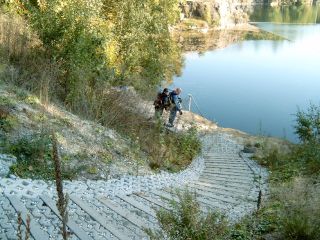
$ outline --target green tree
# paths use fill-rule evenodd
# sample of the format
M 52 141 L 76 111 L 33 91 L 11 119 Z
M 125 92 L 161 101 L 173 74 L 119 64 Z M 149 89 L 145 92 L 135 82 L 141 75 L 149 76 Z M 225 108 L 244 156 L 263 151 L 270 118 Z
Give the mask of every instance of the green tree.
M 116 79 L 117 83 L 134 85 L 137 88 L 158 84 L 161 80 L 170 80 L 174 74 L 178 72 L 181 66 L 181 58 L 179 49 L 170 36 L 169 27 L 177 21 L 179 15 L 178 0 L 124 0 L 120 1 L 116 0 L 105 1 L 104 8 L 104 13 L 112 29 L 112 37 L 110 41 L 106 43 L 106 49 L 108 62 L 116 71 L 117 77 Z
M 315 105 L 311 103 L 306 113 L 303 111 L 299 109 L 296 115 L 296 121 L 295 132 L 299 137 L 302 142 L 306 143 L 311 142 L 320 143 L 320 106 Z
M 130 85 L 142 90 L 158 84 L 163 80 L 171 80 L 174 74 L 178 73 L 181 66 L 181 57 L 179 48 L 171 38 L 169 28 L 178 18 L 178 0 L 95 0 L 91 1 L 79 0 L 50 0 L 28 1 L 24 2 L 17 0 L 11 5 L 24 15 L 38 35 L 42 42 L 47 54 L 61 69 L 60 74 L 57 80 L 63 90 L 61 94 L 62 99 L 75 110 L 83 110 L 90 111 L 90 105 L 98 98 L 96 94 L 108 84 L 119 85 Z

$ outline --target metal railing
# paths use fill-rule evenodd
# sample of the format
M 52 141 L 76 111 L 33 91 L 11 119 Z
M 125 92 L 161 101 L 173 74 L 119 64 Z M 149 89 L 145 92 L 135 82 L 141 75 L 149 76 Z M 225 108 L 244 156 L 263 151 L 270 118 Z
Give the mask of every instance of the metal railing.
M 204 117 L 204 116 L 201 111 L 199 105 L 198 106 L 197 102 L 192 94 L 188 94 L 188 111 L 191 111 L 192 107 L 192 104 L 193 102 L 200 116 Z

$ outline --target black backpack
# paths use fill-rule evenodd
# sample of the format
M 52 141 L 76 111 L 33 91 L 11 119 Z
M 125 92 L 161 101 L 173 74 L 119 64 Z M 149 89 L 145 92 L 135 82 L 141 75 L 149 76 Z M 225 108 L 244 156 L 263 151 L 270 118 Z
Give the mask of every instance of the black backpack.
M 160 92 L 158 92 L 156 99 L 155 99 L 153 104 L 157 109 L 157 107 L 161 107 L 162 105 L 162 93 Z
M 164 108 L 167 110 L 172 104 L 172 97 L 171 93 L 168 95 L 167 95 L 163 92 L 158 92 L 156 99 L 154 101 L 154 106 L 157 108 L 163 107 Z

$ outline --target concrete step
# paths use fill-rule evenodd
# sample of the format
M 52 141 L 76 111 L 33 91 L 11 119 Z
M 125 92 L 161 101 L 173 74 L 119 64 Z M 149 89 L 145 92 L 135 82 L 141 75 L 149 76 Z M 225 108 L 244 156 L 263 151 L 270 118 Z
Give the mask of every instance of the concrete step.
M 209 160 L 205 161 L 205 164 L 212 165 L 222 165 L 237 166 L 235 167 L 242 166 L 247 166 L 247 163 L 245 161 L 241 161 L 237 162 L 225 160 L 226 161 L 216 161 Z
M 237 162 L 230 162 L 226 161 L 222 162 L 223 161 L 219 162 L 221 161 L 218 162 L 214 161 L 204 161 L 205 165 L 211 165 L 220 166 L 237 167 L 248 167 L 247 163 L 245 161 Z
M 199 181 L 202 181 L 210 183 L 215 183 L 215 184 L 219 182 L 223 185 L 232 185 L 236 186 L 236 185 L 240 187 L 242 186 L 243 187 L 250 186 L 253 184 L 250 182 L 238 180 L 234 180 L 230 178 L 212 177 L 200 176 Z
M 223 165 L 217 166 L 219 165 L 211 165 L 205 164 L 205 169 L 212 169 L 227 170 L 242 171 L 250 171 L 250 168 L 248 167 L 233 167 L 232 165 L 232 167 L 225 165 L 221 166 Z
M 225 195 L 214 193 L 199 188 L 189 187 L 188 186 L 188 190 L 191 192 L 195 192 L 198 198 L 199 197 L 204 197 L 218 201 L 236 205 L 237 204 L 240 202 L 236 200 L 238 198 L 239 200 L 239 196 L 237 197 L 232 197 Z
M 240 195 L 246 194 L 245 195 L 250 191 L 250 187 L 243 186 L 239 187 L 239 185 L 235 186 L 228 186 L 222 185 L 215 183 L 204 182 L 198 181 L 194 181 L 189 184 L 191 184 L 204 187 L 208 189 L 213 189 L 220 190 L 233 193 L 236 193 Z
M 204 157 L 215 158 L 213 159 L 229 158 L 242 158 L 239 155 L 239 153 L 224 153 L 218 152 L 220 153 L 216 153 L 212 152 L 215 150 L 211 151 L 210 151 L 204 154 Z
M 236 165 L 247 164 L 243 161 L 234 161 L 223 159 L 225 160 L 218 160 L 220 161 L 214 160 L 205 160 L 205 163 L 208 164 L 231 164 Z
M 142 203 L 135 200 L 132 196 L 128 195 L 118 195 L 116 196 L 134 207 L 140 210 L 156 219 L 157 218 L 156 213 L 154 210 L 147 205 L 143 204 Z
M 120 240 L 125 240 L 130 239 L 132 238 L 132 234 L 128 233 L 128 231 L 126 230 L 120 229 L 118 225 L 114 224 L 113 224 L 109 221 L 108 220 L 106 216 L 101 215 L 101 212 L 99 212 L 93 208 L 91 207 L 85 202 L 81 199 L 71 194 L 70 199 L 82 209 L 93 219 L 99 223 L 100 225 L 106 229 Z
M 243 175 L 235 175 L 227 174 L 215 173 L 208 171 L 201 173 L 202 178 L 203 177 L 213 178 L 217 177 L 222 178 L 235 180 L 246 181 L 250 182 L 254 181 L 254 178 L 249 176 Z
M 20 211 L 22 220 L 25 226 L 27 225 L 27 215 L 29 215 L 32 219 L 32 214 L 28 211 L 24 204 L 22 203 L 18 197 L 13 196 L 9 196 L 6 198 L 8 198 L 11 204 L 18 214 Z M 49 238 L 50 238 L 48 233 L 44 231 L 38 222 L 31 219 L 30 224 L 30 232 L 32 236 L 35 240 L 49 240 Z
M 254 184 L 246 184 L 234 182 L 227 181 L 225 180 L 217 179 L 213 181 L 209 179 L 198 179 L 197 182 L 200 183 L 210 184 L 217 185 L 225 187 L 229 187 L 236 188 L 240 190 L 248 190 L 248 191 L 252 188 Z
M 244 160 L 241 157 L 237 156 L 233 156 L 217 157 L 205 156 L 203 157 L 205 161 L 215 161 L 220 162 L 218 161 L 222 162 L 226 161 L 235 162 L 241 162 Z
M 218 195 L 223 195 L 231 197 L 245 197 L 248 193 L 248 191 L 234 191 L 234 189 L 226 188 L 228 187 L 217 188 L 206 185 L 197 184 L 193 183 L 189 183 L 188 186 L 192 188 L 198 189 L 203 191 L 207 191 Z
M 135 195 L 148 201 L 153 204 L 157 205 L 157 206 L 166 210 L 171 211 L 171 210 L 170 206 L 166 203 L 150 196 L 145 193 L 135 193 Z
M 248 174 L 252 174 L 253 172 L 248 168 L 247 170 L 233 169 L 225 169 L 219 168 L 212 166 L 212 167 L 207 165 L 204 170 L 209 171 L 227 172 L 228 173 L 237 173 Z
M 224 176 L 228 176 L 233 177 L 231 176 L 238 177 L 242 177 L 244 176 L 248 178 L 254 179 L 255 177 L 255 176 L 252 172 L 244 173 L 225 171 L 223 171 L 215 169 L 211 170 L 212 169 L 206 169 L 201 173 L 206 174 L 215 174 Z
M 203 206 L 207 206 L 212 209 L 218 209 L 223 210 L 227 208 L 216 199 L 211 199 L 207 200 L 205 196 L 197 195 L 196 198 L 199 203 Z M 174 191 L 173 193 L 171 189 L 165 189 L 161 191 L 157 190 L 158 191 L 152 191 L 152 193 L 168 200 L 171 201 L 179 202 L 179 199 L 176 197 Z M 206 211 L 203 207 L 201 210 Z M 183 189 L 186 190 L 188 189 Z
M 107 207 L 121 216 L 125 219 L 130 222 L 134 225 L 142 230 L 145 229 L 152 227 L 150 223 L 146 222 L 144 219 L 137 215 L 132 212 L 128 211 L 127 209 L 123 208 L 113 201 L 104 197 L 99 198 L 97 199 L 104 204 Z
M 81 240 L 93 240 L 93 238 L 89 237 L 85 231 L 77 225 L 73 219 L 69 217 L 68 220 L 67 225 L 72 232 Z M 40 197 L 43 201 L 56 215 L 61 221 L 62 219 L 60 213 L 56 206 L 56 202 L 51 199 L 47 196 L 40 196 Z

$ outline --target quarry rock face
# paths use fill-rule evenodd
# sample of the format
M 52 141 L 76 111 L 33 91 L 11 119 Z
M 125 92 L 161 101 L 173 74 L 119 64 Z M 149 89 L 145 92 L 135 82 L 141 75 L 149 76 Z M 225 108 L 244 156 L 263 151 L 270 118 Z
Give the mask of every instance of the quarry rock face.
M 248 20 L 247 8 L 250 7 L 253 2 L 252 0 L 199 0 L 193 1 L 185 1 L 187 2 L 181 5 L 182 14 L 187 18 L 197 18 L 202 19 L 206 21 L 210 24 L 214 25 L 218 27 L 225 28 L 232 27 L 241 24 L 247 24 Z

